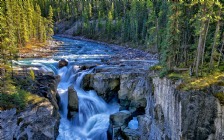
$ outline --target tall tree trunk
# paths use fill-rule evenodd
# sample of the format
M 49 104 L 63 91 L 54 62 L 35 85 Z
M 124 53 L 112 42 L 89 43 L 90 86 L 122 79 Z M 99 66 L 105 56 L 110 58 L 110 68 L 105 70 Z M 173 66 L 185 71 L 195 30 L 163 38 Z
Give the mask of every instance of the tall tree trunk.
M 204 55 L 205 50 L 206 40 L 208 32 L 210 21 L 210 17 L 207 21 L 205 29 L 206 29 L 205 32 L 205 34 L 203 46 L 202 56 L 201 63 L 201 67 L 203 67 L 204 61 L 204 57 L 205 53 Z
M 213 56 L 214 58 L 214 54 L 216 47 L 217 39 L 220 28 L 220 20 L 218 20 L 216 26 L 215 34 L 214 35 L 214 39 L 212 47 L 211 58 L 210 56 L 209 70 L 213 68 L 214 64 L 214 60 Z M 221 8 L 219 11 L 219 17 L 221 13 Z
M 222 45 L 220 51 L 220 55 L 218 61 L 218 67 L 219 67 L 222 55 L 224 55 L 222 53 L 224 46 L 224 35 L 223 33 L 222 41 Z
M 156 46 L 157 52 L 159 49 L 159 28 L 158 17 L 156 17 Z M 159 56 L 159 58 L 160 58 L 160 57 Z
M 203 28 L 200 32 L 200 34 L 198 44 L 196 58 L 196 63 L 195 67 L 196 75 L 198 78 L 199 66 L 199 65 L 201 61 L 203 51 L 203 47 L 205 39 L 206 29 L 206 22 L 202 22 L 202 26 Z

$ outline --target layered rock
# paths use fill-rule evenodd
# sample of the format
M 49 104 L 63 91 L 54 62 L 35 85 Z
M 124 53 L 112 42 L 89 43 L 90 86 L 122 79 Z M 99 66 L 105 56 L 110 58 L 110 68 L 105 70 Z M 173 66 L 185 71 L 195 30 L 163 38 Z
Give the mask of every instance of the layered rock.
M 30 105 L 23 111 L 17 114 L 15 109 L 0 112 L 0 139 L 4 140 L 21 139 L 43 140 L 50 139 L 56 139 L 56 138 L 58 134 L 59 121 L 60 117 L 57 110 L 55 110 L 55 108 L 51 103 L 51 102 L 46 99 L 43 99 L 42 101 L 34 105 Z
M 187 140 L 191 139 L 198 140 L 207 140 L 205 139 L 214 140 L 222 140 L 224 135 L 224 125 L 223 121 L 224 115 L 223 106 L 221 106 L 219 100 L 214 97 L 210 88 L 202 90 L 182 91 L 177 90 L 176 87 L 179 83 L 177 82 L 172 82 L 171 80 L 164 78 L 162 79 L 158 78 L 154 78 L 153 81 L 154 88 L 154 92 L 149 92 L 147 99 L 147 103 L 146 114 L 138 117 L 139 122 L 140 126 L 140 130 L 142 134 L 141 137 L 142 140 L 155 139 L 161 140 L 165 139 L 176 140 Z
M 100 96 L 105 100 L 108 102 L 109 101 L 115 97 L 117 97 L 119 100 L 121 106 L 121 110 L 127 109 L 132 110 L 132 113 L 140 108 L 145 108 L 146 106 L 146 97 L 147 93 L 151 90 L 149 84 L 150 86 L 149 78 L 147 77 L 142 73 L 126 73 L 120 74 L 122 73 L 116 73 L 102 72 L 100 73 L 94 73 L 86 75 L 83 80 L 83 85 L 84 89 L 94 89 L 98 94 Z
M 83 82 L 83 88 L 86 89 L 94 89 L 97 93 L 100 96 L 106 101 L 108 102 L 109 101 L 115 97 L 119 96 L 118 95 L 118 91 L 120 88 L 120 79 L 118 74 L 108 73 L 94 73 L 92 74 L 88 74 L 84 77 Z
M 223 86 L 214 86 L 208 87 L 202 90 L 181 91 L 177 88 L 181 83 L 181 81 L 173 81 L 166 78 L 161 79 L 157 77 L 154 77 L 154 73 L 150 73 L 146 70 L 141 70 L 137 69 L 133 72 L 133 67 L 129 72 L 129 67 L 125 65 L 119 65 L 119 67 L 106 67 L 96 68 L 95 72 L 84 77 L 83 86 L 86 89 L 94 89 L 102 97 L 107 101 L 110 101 L 110 99 L 117 96 L 119 102 L 121 106 L 120 110 L 129 110 L 131 113 L 131 117 L 137 116 L 139 123 L 139 128 L 136 130 L 131 130 L 124 124 L 118 127 L 109 128 L 114 132 L 112 138 L 119 139 L 137 139 L 146 140 L 151 139 L 164 140 L 187 140 L 191 139 L 200 140 L 222 140 L 224 137 L 224 107 L 221 105 L 219 100 L 215 97 L 215 93 L 223 93 Z M 111 126 L 113 123 L 111 120 Z

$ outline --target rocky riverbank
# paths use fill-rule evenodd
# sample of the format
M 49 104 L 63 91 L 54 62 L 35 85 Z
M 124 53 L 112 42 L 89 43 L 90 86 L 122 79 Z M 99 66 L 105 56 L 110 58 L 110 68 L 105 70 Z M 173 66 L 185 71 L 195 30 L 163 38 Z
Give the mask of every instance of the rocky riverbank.
M 120 104 L 120 111 L 122 111 L 110 116 L 110 127 L 108 131 L 109 133 L 110 139 L 117 140 L 115 139 L 143 140 L 156 139 L 160 140 L 164 139 L 169 140 L 222 140 L 224 137 L 224 107 L 214 95 L 218 93 L 224 93 L 224 87 L 219 85 L 213 85 L 204 89 L 187 91 L 182 91 L 177 88 L 181 83 L 181 81 L 175 81 L 165 78 L 159 79 L 152 71 L 142 68 L 140 68 L 136 62 L 131 71 L 128 67 L 128 65 L 119 66 L 111 68 L 110 66 L 98 67 L 95 68 L 95 73 L 89 74 L 84 77 L 83 86 L 86 89 L 94 89 L 98 94 L 100 96 L 109 102 L 115 97 Z M 137 117 L 138 121 L 138 129 L 129 129 L 128 124 L 133 117 Z
M 134 60 L 158 60 L 158 54 L 152 54 L 139 49 L 131 48 L 127 46 L 121 46 L 113 44 L 111 44 L 103 42 L 90 39 L 88 39 L 84 37 L 78 36 L 74 36 L 66 34 L 57 34 L 57 36 L 62 37 L 73 39 L 80 40 L 82 40 L 97 43 L 105 45 L 108 47 L 113 49 L 116 55 L 113 56 L 110 61 L 118 61 L 119 59 Z
M 18 56 L 19 54 L 19 58 L 46 58 L 52 56 L 52 54 L 53 54 L 57 51 L 57 47 L 59 47 L 62 43 L 62 42 L 54 40 L 49 40 L 44 44 L 40 44 L 32 45 L 28 47 L 20 48 L 19 51 Z
M 25 77 L 17 77 L 18 83 L 22 84 L 21 88 L 32 93 L 32 94 L 36 94 L 34 99 L 30 101 L 24 110 L 18 112 L 15 108 L 13 109 L 4 111 L 0 111 L 0 139 L 4 140 L 21 139 L 43 140 L 46 139 L 56 139 L 58 132 L 59 123 L 60 117 L 58 112 L 57 97 L 57 85 L 59 81 L 59 77 L 50 75 L 41 75 L 37 76 L 35 82 Z

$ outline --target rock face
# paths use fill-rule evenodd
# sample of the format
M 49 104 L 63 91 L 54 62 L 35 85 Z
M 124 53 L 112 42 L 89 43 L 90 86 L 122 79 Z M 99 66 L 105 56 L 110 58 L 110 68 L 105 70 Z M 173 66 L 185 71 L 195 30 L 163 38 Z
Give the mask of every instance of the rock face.
M 0 112 L 0 139 L 8 140 L 17 139 L 25 139 L 40 140 L 57 139 L 60 117 L 58 110 L 57 100 L 58 98 L 57 89 L 57 85 L 59 81 L 59 77 L 50 75 L 43 75 L 35 77 L 35 81 L 28 81 L 26 86 L 24 83 L 22 88 L 31 92 L 32 93 L 36 94 L 37 98 L 43 98 L 35 104 L 30 103 L 23 111 L 17 113 L 16 109 L 8 110 Z
M 119 112 L 110 116 L 110 126 L 108 131 L 109 135 L 108 138 L 114 140 L 123 138 L 124 139 L 131 139 L 135 140 L 140 139 L 140 132 L 137 130 L 128 129 L 127 125 L 133 116 L 137 116 L 145 113 L 144 107 L 145 108 L 147 104 L 146 98 L 151 89 L 150 78 L 145 76 L 145 74 L 140 72 L 122 72 L 118 70 L 114 71 L 115 70 L 108 72 L 107 67 L 102 70 L 96 70 L 96 73 L 88 74 L 84 77 L 83 82 L 83 88 L 87 90 L 94 89 L 102 98 L 108 102 L 115 97 L 119 102 L 121 107 L 120 110 L 129 110 L 129 113 L 125 112 Z
M 26 109 L 26 110 L 17 114 L 15 109 L 4 111 L 0 113 L 0 139 L 4 140 L 21 139 L 43 140 L 52 139 L 56 139 L 56 138 L 58 134 L 59 120 L 60 118 L 58 112 L 52 104 L 47 99 L 35 105 L 29 105 Z
M 182 91 L 178 90 L 177 87 L 180 83 L 180 81 L 175 82 L 166 78 L 161 79 L 157 77 L 153 78 L 151 76 L 147 76 L 146 71 L 139 72 L 131 71 L 130 72 L 119 70 L 115 71 L 105 67 L 103 70 L 96 69 L 96 72 L 85 76 L 83 82 L 83 87 L 87 89 L 93 89 L 97 91 L 97 93 L 107 101 L 110 101 L 110 99 L 117 96 L 119 102 L 121 106 L 120 110 L 130 110 L 130 117 L 137 116 L 139 123 L 139 128 L 136 130 L 129 129 L 124 121 L 117 126 L 115 125 L 118 119 L 122 114 L 113 114 L 110 119 L 109 137 L 113 139 L 133 139 L 150 140 L 152 139 L 161 140 L 220 140 L 224 139 L 224 107 L 216 97 L 214 97 L 214 93 L 218 93 L 223 92 L 223 87 L 216 87 L 212 86 L 202 90 Z
M 121 136 L 121 132 L 127 127 L 128 123 L 131 119 L 131 112 L 126 111 L 124 112 L 119 112 L 111 115 L 110 118 L 110 124 L 108 132 L 109 134 L 108 138 L 112 140 L 115 140 L 120 138 Z
M 70 86 L 68 89 L 68 118 L 70 118 L 74 117 L 74 116 L 78 111 L 78 98 L 77 93 L 74 89 L 73 86 Z
M 146 114 L 138 117 L 141 134 L 141 140 L 155 139 L 162 140 L 164 139 L 169 140 L 188 140 L 192 139 L 197 140 L 222 140 L 224 136 L 224 125 L 223 121 L 224 119 L 224 115 L 223 106 L 221 106 L 219 101 L 212 95 L 212 90 L 208 88 L 202 91 L 178 91 L 176 88 L 178 82 L 174 83 L 170 80 L 166 79 L 154 78 L 153 80 L 154 92 L 149 93 L 147 99 L 147 103 Z
M 150 88 L 150 84 L 147 77 L 142 73 L 130 73 L 122 75 L 121 74 L 120 83 L 120 89 L 118 93 L 118 97 L 120 100 L 121 107 L 125 109 L 129 109 L 130 111 L 135 110 L 136 110 L 139 108 L 145 108 L 147 103 L 146 100 L 146 96 L 148 92 L 149 94 Z
M 109 101 L 113 98 L 118 96 L 118 91 L 120 88 L 120 82 L 119 75 L 115 74 L 107 73 L 97 73 L 93 74 L 89 74 L 84 77 L 83 81 L 83 85 L 84 89 L 94 89 L 97 93 L 100 96 L 106 101 L 108 102 Z
M 150 86 L 150 82 L 147 80 L 150 78 L 146 77 L 143 73 L 126 73 L 122 74 L 114 73 L 100 72 L 102 73 L 95 73 L 86 75 L 83 80 L 83 87 L 86 89 L 94 89 L 98 94 L 100 96 L 105 100 L 108 102 L 109 101 L 115 97 L 117 97 L 119 100 L 121 106 L 121 110 L 125 109 L 129 109 L 130 110 L 135 111 L 140 108 L 145 108 L 146 106 L 146 97 L 147 93 L 151 90 L 149 84 Z
M 58 64 L 58 67 L 61 68 L 68 65 L 68 61 L 65 59 L 61 59 Z

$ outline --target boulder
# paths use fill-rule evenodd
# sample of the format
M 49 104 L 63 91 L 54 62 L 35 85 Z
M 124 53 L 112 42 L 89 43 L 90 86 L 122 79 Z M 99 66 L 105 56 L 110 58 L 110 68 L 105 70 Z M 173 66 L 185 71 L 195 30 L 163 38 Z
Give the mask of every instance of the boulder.
M 127 127 L 126 129 L 125 127 L 125 129 L 121 131 L 121 136 L 126 140 L 140 140 L 140 132 L 136 130 L 131 129 Z
M 77 93 L 74 89 L 73 86 L 70 86 L 68 89 L 68 118 L 70 118 L 75 117 L 73 116 L 77 113 L 75 112 L 78 112 L 78 98 Z
M 58 64 L 58 67 L 61 68 L 68 65 L 68 61 L 65 59 L 61 59 Z
M 128 123 L 131 119 L 131 113 L 128 111 L 124 111 L 122 112 L 118 112 L 114 114 L 110 115 L 110 123 L 108 131 L 108 138 L 114 140 L 112 139 L 117 139 L 121 138 L 121 131 L 125 128 L 127 127 Z
M 110 124 L 114 126 L 119 126 L 119 127 L 123 126 L 127 126 L 129 121 L 131 120 L 131 113 L 127 111 L 122 111 L 124 112 L 118 112 L 114 114 L 110 115 Z

